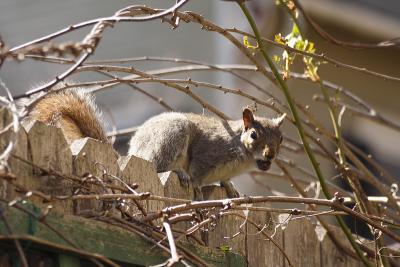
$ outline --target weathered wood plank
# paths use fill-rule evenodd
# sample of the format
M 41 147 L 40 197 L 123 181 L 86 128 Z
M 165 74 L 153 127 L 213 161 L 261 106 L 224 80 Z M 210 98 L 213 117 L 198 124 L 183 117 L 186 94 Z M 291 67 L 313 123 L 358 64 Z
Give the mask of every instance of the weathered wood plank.
M 293 265 L 301 267 L 314 266 L 320 266 L 320 243 L 317 237 L 315 230 L 315 226 L 310 221 L 306 219 L 300 220 L 291 220 L 288 224 L 286 228 L 283 233 L 284 237 L 284 245 L 285 251 L 290 258 Z M 279 216 L 279 221 L 281 222 L 285 221 L 288 215 L 284 214 Z
M 16 139 L 16 143 L 14 143 L 10 158 L 8 160 L 8 168 L 0 170 L 0 171 L 4 172 L 11 171 L 14 176 L 15 176 L 16 180 L 15 182 L 22 185 L 29 184 L 32 173 L 32 169 L 30 165 L 22 162 L 13 156 L 14 155 L 21 158 L 26 160 L 29 158 L 28 151 L 28 138 L 24 128 L 21 127 L 17 135 Z M 17 195 L 13 187 L 4 180 L 0 180 L 0 196 L 9 199 L 14 199 Z M 4 130 L 12 121 L 12 115 L 10 111 L 3 107 L 0 110 L 0 131 Z M 2 133 L 0 137 L 0 153 L 3 153 L 4 149 L 8 146 L 12 136 L 11 129 Z
M 228 246 L 234 251 L 246 255 L 245 231 L 246 233 L 245 225 L 242 225 L 243 223 L 245 220 L 241 217 L 233 215 L 224 216 L 218 220 L 216 226 L 211 228 L 211 229 L 208 233 L 208 245 L 213 248 L 216 247 Z M 222 199 L 228 198 L 224 187 L 213 185 L 202 187 L 203 196 L 205 200 Z M 241 211 L 235 211 L 231 213 L 236 213 L 243 216 L 245 214 Z M 239 233 L 242 231 L 244 233 Z M 240 228 L 241 224 L 242 228 Z
M 86 251 L 103 255 L 113 260 L 123 263 L 135 264 L 145 266 L 162 263 L 168 259 L 169 255 L 152 244 L 146 241 L 129 231 L 103 223 L 74 216 L 62 216 L 53 214 L 49 214 L 46 218 L 46 222 L 56 229 L 71 241 L 82 249 Z M 4 213 L 13 227 L 13 233 L 17 235 L 24 235 L 28 234 L 57 244 L 68 245 L 66 242 L 48 228 L 28 215 L 20 211 L 13 208 L 7 208 Z M 184 243 L 184 246 L 195 253 L 207 262 L 215 266 L 245 266 L 245 261 L 243 257 L 230 253 L 225 253 L 220 251 Z M 0 232 L 4 232 L 4 225 L 0 220 Z M 33 209 L 34 212 L 39 213 L 39 210 Z M 26 204 L 25 208 L 32 208 Z M 32 242 L 29 246 L 33 247 Z
M 167 197 L 185 199 L 190 199 L 190 200 L 194 199 L 194 191 L 192 186 L 186 187 L 182 186 L 180 182 L 178 177 L 175 172 L 169 171 L 170 172 L 159 173 L 158 176 L 162 186 L 163 186 L 163 195 Z M 179 222 L 175 224 L 174 223 L 173 228 L 179 230 L 185 230 L 189 229 L 192 225 L 188 222 Z M 176 203 L 163 202 L 163 207 L 171 206 L 172 205 L 176 205 Z
M 321 243 L 320 249 L 321 261 L 321 266 L 332 267 L 340 266 L 347 267 L 360 267 L 364 266 L 360 260 L 351 257 L 347 255 L 342 251 L 340 251 L 336 245 L 332 241 L 327 234 L 325 229 L 321 226 L 317 225 L 315 230 Z M 343 233 L 340 229 L 335 227 L 331 227 L 334 232 L 334 234 L 338 239 L 342 241 L 347 245 L 346 247 L 349 251 L 353 251 L 353 250 L 347 239 Z
M 55 127 L 49 126 L 37 121 L 31 121 L 24 125 L 28 136 L 29 158 L 32 163 L 47 170 L 52 170 L 69 176 L 72 172 L 72 155 L 66 140 L 61 129 Z M 46 194 L 53 195 L 71 195 L 73 190 L 71 181 L 53 175 L 49 175 L 36 168 L 33 168 L 33 176 L 27 177 L 29 181 L 23 182 L 27 187 L 32 189 L 36 189 Z M 52 202 L 53 209 L 70 214 L 72 213 L 72 201 Z
M 80 267 L 80 262 L 79 258 L 74 257 L 69 255 L 60 254 L 58 258 L 58 261 L 59 267 Z
M 186 187 L 181 185 L 181 184 L 178 177 L 175 172 L 169 171 L 170 172 L 159 173 L 158 175 L 161 183 L 164 189 L 164 196 L 173 198 L 190 199 L 190 200 L 194 199 L 194 191 L 192 186 Z M 170 203 L 166 203 L 166 205 L 170 205 Z
M 143 159 L 139 158 L 135 156 L 130 156 L 126 157 L 120 157 L 118 161 L 122 173 L 122 177 L 126 183 L 131 184 L 135 184 L 135 183 L 139 186 L 137 190 L 139 192 L 149 192 L 154 195 L 163 196 L 164 194 L 164 190 L 160 181 L 157 175 L 156 169 L 152 163 Z M 144 201 L 138 201 L 145 209 L 147 213 L 154 212 L 163 208 L 164 206 L 163 202 L 146 200 Z M 130 212 L 134 214 L 139 212 L 137 208 Z
M 282 230 L 278 227 L 275 232 L 276 223 L 279 217 L 268 212 L 248 211 L 248 217 L 249 221 L 252 221 L 257 224 L 257 228 L 249 222 L 246 226 L 246 255 L 249 266 L 285 266 L 284 263 L 285 259 L 282 253 L 277 246 L 275 246 L 273 242 L 269 241 L 267 237 L 263 236 L 260 232 L 261 228 L 269 237 L 273 236 L 273 240 L 283 249 L 284 249 Z M 268 204 L 262 203 L 251 206 L 260 207 L 270 207 Z
M 83 138 L 85 139 L 80 139 L 73 142 L 70 147 L 73 155 L 73 173 L 77 176 L 87 179 L 97 180 L 98 182 L 108 184 L 121 184 L 112 176 L 121 177 L 121 172 L 118 163 L 118 154 L 112 147 L 112 146 L 90 138 Z M 74 211 L 77 213 L 96 211 L 97 212 L 110 208 L 106 201 L 90 200 L 82 200 L 74 202 Z M 112 193 L 109 189 L 105 189 L 100 186 L 88 186 L 93 193 Z

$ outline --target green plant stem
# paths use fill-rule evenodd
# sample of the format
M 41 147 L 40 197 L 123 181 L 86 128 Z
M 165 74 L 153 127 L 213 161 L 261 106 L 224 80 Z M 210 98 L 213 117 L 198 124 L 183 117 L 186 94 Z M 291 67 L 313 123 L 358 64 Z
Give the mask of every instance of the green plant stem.
M 243 1 L 237 0 L 237 2 L 242 10 L 248 21 L 253 31 L 260 48 L 262 55 L 267 62 L 272 71 L 277 82 L 279 86 L 282 90 L 289 105 L 291 111 L 300 137 L 303 143 L 304 148 L 307 155 L 312 165 L 321 185 L 322 190 L 324 193 L 326 198 L 330 199 L 331 197 L 329 191 L 322 173 L 318 163 L 306 139 L 303 127 L 301 123 L 300 117 L 298 113 L 293 100 L 288 89 L 287 85 L 282 78 L 273 62 L 266 52 L 263 45 L 262 39 L 255 22 L 249 11 L 245 5 Z M 350 231 L 345 224 L 342 218 L 338 216 L 336 216 L 337 221 L 354 249 L 359 257 L 361 259 L 365 266 L 372 267 L 372 266 L 368 260 L 364 255 L 362 251 L 358 245 L 355 241 Z
M 346 160 L 345 155 L 342 148 L 342 135 L 340 126 L 338 122 L 338 118 L 336 110 L 334 106 L 330 101 L 330 97 L 322 81 L 318 78 L 317 82 L 318 82 L 325 101 L 328 106 L 329 112 L 333 126 L 336 140 L 337 147 L 337 151 L 339 158 L 339 163 L 344 167 L 346 167 Z M 372 208 L 369 204 L 367 199 L 363 199 L 364 191 L 363 193 L 360 185 L 359 185 L 357 190 L 357 185 L 352 181 L 350 177 L 347 178 L 349 185 L 353 188 L 354 192 L 354 197 L 358 206 L 359 206 L 362 212 L 367 213 L 372 213 Z M 280 1 L 280 5 L 283 5 L 287 12 L 288 12 L 297 28 L 302 39 L 304 40 L 300 26 L 295 12 L 289 8 L 286 4 Z M 386 257 L 379 257 L 381 262 L 382 266 L 386 267 L 390 265 Z M 375 241 L 378 248 L 384 247 L 383 241 L 381 238 Z M 374 235 L 374 229 L 370 226 L 371 233 Z M 356 193 L 359 188 L 361 191 L 358 193 Z
M 345 162 L 345 157 L 341 148 L 342 142 L 341 137 L 341 133 L 340 128 L 338 124 L 336 111 L 331 102 L 330 101 L 330 97 L 328 93 L 321 80 L 318 81 L 318 82 L 325 101 L 328 107 L 329 112 L 332 122 L 335 134 L 336 142 L 338 149 L 339 161 L 342 166 Z M 356 192 L 355 185 L 351 182 L 350 178 L 347 178 L 348 180 L 349 185 L 353 188 L 353 192 L 356 203 L 360 208 L 362 212 L 368 213 L 370 212 L 367 212 L 368 209 Z

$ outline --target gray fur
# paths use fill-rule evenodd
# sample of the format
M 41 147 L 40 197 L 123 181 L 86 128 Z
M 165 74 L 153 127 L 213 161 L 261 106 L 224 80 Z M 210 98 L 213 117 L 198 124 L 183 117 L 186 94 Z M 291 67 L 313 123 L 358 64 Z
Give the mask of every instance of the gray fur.
M 247 171 L 257 166 L 255 163 L 257 158 L 270 161 L 278 152 L 281 139 L 280 124 L 270 119 L 256 117 L 249 128 L 245 131 L 243 120 L 238 120 L 225 122 L 216 118 L 187 113 L 170 112 L 161 114 L 151 118 L 140 127 L 130 141 L 130 146 L 128 154 L 137 156 L 153 162 L 156 166 L 157 172 L 176 171 L 181 178 L 190 177 L 192 183 L 196 186 L 227 180 L 234 176 Z M 250 136 L 251 131 L 257 131 L 258 137 L 255 142 Z

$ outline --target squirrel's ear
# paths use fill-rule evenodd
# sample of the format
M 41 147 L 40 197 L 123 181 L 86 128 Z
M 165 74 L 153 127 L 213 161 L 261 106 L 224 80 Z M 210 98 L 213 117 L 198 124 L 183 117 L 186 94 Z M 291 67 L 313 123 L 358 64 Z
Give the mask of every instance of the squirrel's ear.
M 276 118 L 273 118 L 272 120 L 273 124 L 277 127 L 280 127 L 282 124 L 287 114 L 285 113 L 282 114 L 282 115 Z
M 254 121 L 254 118 L 252 110 L 249 108 L 247 107 L 243 109 L 243 121 L 245 129 L 247 129 L 251 127 Z

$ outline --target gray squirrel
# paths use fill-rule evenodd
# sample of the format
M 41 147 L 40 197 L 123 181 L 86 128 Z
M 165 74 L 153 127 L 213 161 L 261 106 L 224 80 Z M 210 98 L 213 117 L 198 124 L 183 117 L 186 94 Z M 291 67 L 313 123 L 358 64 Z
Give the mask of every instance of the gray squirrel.
M 256 167 L 261 170 L 265 171 L 269 169 L 272 161 L 278 153 L 282 139 L 282 135 L 279 129 L 284 120 L 286 114 L 274 119 L 254 116 L 251 108 L 244 108 L 241 120 L 225 121 L 217 118 L 189 113 L 168 112 L 152 117 L 142 125 L 132 137 L 130 141 L 128 155 L 134 155 L 153 162 L 159 172 L 173 171 L 177 173 L 181 183 L 186 186 L 191 182 L 200 198 L 201 194 L 199 188 L 203 185 L 220 182 L 225 186 L 230 194 L 236 195 L 227 181 L 234 176 L 245 172 Z M 64 89 L 51 91 L 29 108 L 28 118 L 38 120 L 61 128 L 69 142 L 79 138 L 89 137 L 108 142 L 105 133 L 101 116 L 91 94 L 87 93 L 82 89 Z
M 167 112 L 153 117 L 140 126 L 131 139 L 128 154 L 137 156 L 153 162 L 156 166 L 158 172 L 172 171 L 176 172 L 182 185 L 187 185 L 191 181 L 196 191 L 196 198 L 201 198 L 201 192 L 199 188 L 203 185 L 220 182 L 225 186 L 231 198 L 238 195 L 227 182 L 232 177 L 256 167 L 261 170 L 266 171 L 270 168 L 271 162 L 278 153 L 282 139 L 282 135 L 279 129 L 285 118 L 286 114 L 274 119 L 255 117 L 251 109 L 246 107 L 243 111 L 242 120 L 225 121 L 216 118 L 189 113 Z

